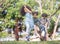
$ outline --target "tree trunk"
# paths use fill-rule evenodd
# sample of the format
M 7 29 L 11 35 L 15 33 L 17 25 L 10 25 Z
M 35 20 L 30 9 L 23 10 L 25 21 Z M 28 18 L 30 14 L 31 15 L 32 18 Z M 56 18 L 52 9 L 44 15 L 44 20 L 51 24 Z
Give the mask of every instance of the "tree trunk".
M 58 18 L 55 24 L 52 36 L 52 39 L 54 39 L 56 31 L 58 24 L 60 18 L 60 14 L 59 13 Z
M 39 5 L 41 13 L 42 15 L 42 1 L 40 0 L 35 0 Z

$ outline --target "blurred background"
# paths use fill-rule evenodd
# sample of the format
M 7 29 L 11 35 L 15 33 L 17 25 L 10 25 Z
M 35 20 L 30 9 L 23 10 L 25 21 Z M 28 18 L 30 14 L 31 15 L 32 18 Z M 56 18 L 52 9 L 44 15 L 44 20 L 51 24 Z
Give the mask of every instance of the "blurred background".
M 32 8 L 33 11 L 38 11 L 39 14 L 38 17 L 41 17 L 41 15 L 42 13 L 47 13 L 50 16 L 51 15 L 60 7 L 60 0 L 38 0 L 36 1 L 36 0 L 0 0 L 0 37 L 5 37 L 9 35 L 6 32 L 2 32 L 2 31 L 6 31 L 6 29 L 8 29 L 10 27 L 10 29 L 13 29 L 14 25 L 15 25 L 15 18 L 17 18 L 17 17 L 20 18 L 22 16 L 20 15 L 20 10 L 23 5 L 29 5 Z M 49 33 L 51 32 L 51 30 L 53 30 L 55 24 L 53 23 L 56 22 L 57 18 L 60 12 L 60 10 L 57 11 L 56 13 L 54 14 L 54 16 L 52 17 L 50 22 L 51 22 L 50 28 L 49 29 L 51 29 L 49 30 Z M 60 29 L 60 19 L 58 25 L 57 29 Z M 39 2 L 41 2 L 39 3 Z M 23 17 L 23 18 L 25 18 Z M 40 5 L 39 5 L 40 4 Z

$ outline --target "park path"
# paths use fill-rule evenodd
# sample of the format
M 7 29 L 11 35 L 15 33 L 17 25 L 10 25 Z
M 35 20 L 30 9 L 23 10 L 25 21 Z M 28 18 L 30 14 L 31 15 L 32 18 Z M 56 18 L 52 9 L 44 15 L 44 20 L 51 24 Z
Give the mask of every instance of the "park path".
M 4 38 L 0 38 L 0 41 L 15 41 L 15 37 L 9 36 L 8 36 Z M 56 33 L 56 36 L 58 36 L 54 39 L 53 40 L 49 38 L 48 41 L 54 41 L 52 40 L 56 41 L 54 40 L 60 40 L 60 33 Z M 40 41 L 40 39 L 38 38 L 36 38 L 31 40 L 29 41 Z M 19 40 L 23 40 L 24 42 L 25 38 L 19 38 Z M 30 38 L 35 38 L 32 36 L 30 36 Z M 13 34 L 13 36 L 14 36 L 14 35 Z
M 7 37 L 3 38 L 0 38 L 0 41 L 15 41 L 15 38 L 13 37 Z M 53 39 L 50 39 L 47 41 L 52 41 L 55 40 L 53 41 L 57 40 L 60 40 L 60 37 L 56 37 L 55 39 L 51 40 Z M 31 40 L 29 41 L 40 41 L 40 39 L 38 38 L 36 38 Z M 22 41 L 26 40 L 23 38 L 19 38 L 19 40 L 24 40 Z M 31 37 L 32 37 L 32 36 L 31 35 Z

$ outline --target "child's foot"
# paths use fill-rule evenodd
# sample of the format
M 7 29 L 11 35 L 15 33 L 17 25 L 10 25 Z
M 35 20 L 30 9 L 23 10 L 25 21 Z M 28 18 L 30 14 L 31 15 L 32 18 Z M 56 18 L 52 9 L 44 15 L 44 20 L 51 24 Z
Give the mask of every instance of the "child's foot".
M 29 39 L 31 38 L 28 36 L 26 37 L 27 41 L 31 41 Z

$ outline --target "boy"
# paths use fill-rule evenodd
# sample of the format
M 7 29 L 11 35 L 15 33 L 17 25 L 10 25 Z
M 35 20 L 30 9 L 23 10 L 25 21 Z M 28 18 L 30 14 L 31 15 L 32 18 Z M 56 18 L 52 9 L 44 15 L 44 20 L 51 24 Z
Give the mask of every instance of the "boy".
M 46 40 L 48 39 L 48 35 L 46 34 L 48 34 L 47 30 L 49 27 L 50 22 L 49 21 L 47 17 L 48 15 L 45 13 L 43 13 L 41 18 L 40 19 L 40 23 L 39 28 L 41 32 L 41 36 L 40 34 L 41 37 L 40 37 L 42 41 L 43 39 Z
M 38 26 L 39 24 L 38 13 L 39 12 L 33 12 L 33 16 L 34 22 L 34 36 L 35 36 L 39 37 L 38 32 L 40 30 Z

